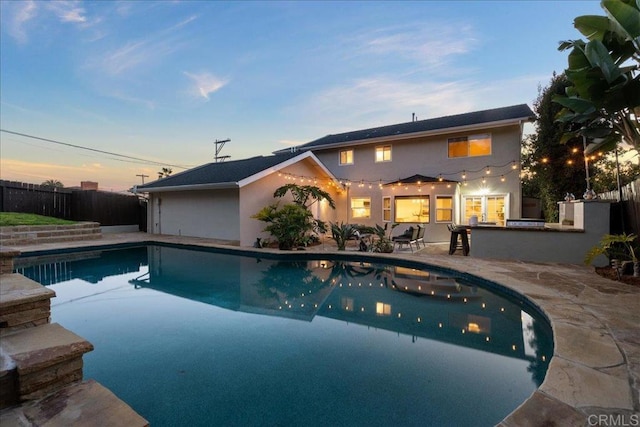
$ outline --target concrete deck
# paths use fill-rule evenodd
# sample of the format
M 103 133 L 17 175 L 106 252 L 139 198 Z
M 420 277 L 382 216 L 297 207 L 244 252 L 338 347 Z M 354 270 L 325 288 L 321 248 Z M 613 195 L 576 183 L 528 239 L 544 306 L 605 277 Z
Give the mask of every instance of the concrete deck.
M 463 271 L 499 283 L 524 295 L 541 308 L 550 320 L 554 332 L 555 352 L 544 382 L 536 392 L 499 425 L 506 427 L 517 426 L 551 426 L 640 425 L 640 288 L 600 277 L 592 269 L 580 265 L 518 262 L 465 257 L 457 253 L 452 256 L 447 254 L 448 244 L 428 244 L 426 248 L 412 254 L 408 249 L 391 254 L 380 254 L 380 258 L 413 260 Z M 233 248 L 220 241 L 180 236 L 166 236 L 141 233 L 106 234 L 99 240 L 16 246 L 11 247 L 27 254 L 34 251 L 152 241 L 187 244 L 209 247 L 223 246 Z M 310 251 L 331 253 L 336 249 L 331 239 L 325 239 L 322 244 L 308 249 Z M 355 251 L 353 245 L 346 250 Z M 271 249 L 256 249 L 263 252 Z

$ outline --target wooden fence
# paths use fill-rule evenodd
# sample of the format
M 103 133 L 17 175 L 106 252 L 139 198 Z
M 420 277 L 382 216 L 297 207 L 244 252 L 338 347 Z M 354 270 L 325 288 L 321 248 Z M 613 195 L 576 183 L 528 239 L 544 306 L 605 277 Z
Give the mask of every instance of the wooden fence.
M 31 213 L 78 221 L 89 221 L 98 222 L 103 226 L 126 225 L 139 225 L 140 230 L 146 230 L 146 203 L 139 200 L 138 196 L 91 190 L 54 189 L 38 185 L 0 180 L 0 212 L 16 212 Z
M 71 205 L 72 190 L 68 189 L 54 189 L 40 185 L 0 180 L 0 211 L 5 212 L 19 212 L 30 213 L 72 220 Z
M 620 201 L 620 205 L 617 212 L 612 212 L 612 231 L 624 232 L 640 234 L 640 179 L 630 183 L 622 188 L 620 193 L 616 190 L 598 194 L 599 198 L 605 200 L 611 200 Z

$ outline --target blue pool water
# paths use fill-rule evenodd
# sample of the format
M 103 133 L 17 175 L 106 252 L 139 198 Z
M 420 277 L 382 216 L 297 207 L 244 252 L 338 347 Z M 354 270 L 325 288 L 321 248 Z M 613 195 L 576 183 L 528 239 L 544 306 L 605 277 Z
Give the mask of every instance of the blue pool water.
M 499 422 L 526 399 L 542 382 L 553 351 L 550 329 L 544 319 L 523 302 L 470 282 L 465 276 L 436 269 L 431 271 L 412 264 L 389 265 L 324 258 L 290 260 L 259 258 L 164 246 L 149 246 L 18 259 L 16 270 L 54 289 L 57 295 L 52 302 L 52 319 L 92 342 L 96 349 L 85 356 L 84 377 L 96 379 L 133 407 L 154 426 L 321 426 L 413 426 L 490 426 Z

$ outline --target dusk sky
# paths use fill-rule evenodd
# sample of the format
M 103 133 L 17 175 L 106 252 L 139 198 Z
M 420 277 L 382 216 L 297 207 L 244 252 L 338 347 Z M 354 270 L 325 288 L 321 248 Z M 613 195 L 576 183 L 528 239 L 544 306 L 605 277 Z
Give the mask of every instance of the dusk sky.
M 412 113 L 423 119 L 524 103 L 532 107 L 540 86 L 546 86 L 554 73 L 565 70 L 568 52 L 558 52 L 558 41 L 581 38 L 572 21 L 577 15 L 604 15 L 598 1 L 488 1 L 341 2 L 69 1 L 1 1 L 0 125 L 4 130 L 141 159 L 136 160 L 75 148 L 4 132 L 0 133 L 0 179 L 36 183 L 53 178 L 73 187 L 84 181 L 98 181 L 101 190 L 123 191 L 141 182 L 140 174 L 150 175 L 145 182 L 155 180 L 164 163 L 176 172 L 214 160 L 214 140 L 232 139 L 220 152 L 234 160 L 265 154 L 334 133 L 411 121 Z

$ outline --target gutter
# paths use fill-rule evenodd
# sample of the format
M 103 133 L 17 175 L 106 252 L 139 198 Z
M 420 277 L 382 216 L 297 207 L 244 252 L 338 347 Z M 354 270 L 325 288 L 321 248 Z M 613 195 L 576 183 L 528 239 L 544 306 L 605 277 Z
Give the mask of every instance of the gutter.
M 225 182 L 221 183 L 217 183 L 197 184 L 177 186 L 158 187 L 148 188 L 138 188 L 135 190 L 139 193 L 173 192 L 178 191 L 210 190 L 213 189 L 238 189 L 240 185 L 236 182 Z

